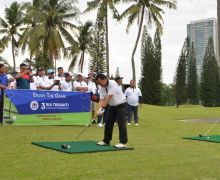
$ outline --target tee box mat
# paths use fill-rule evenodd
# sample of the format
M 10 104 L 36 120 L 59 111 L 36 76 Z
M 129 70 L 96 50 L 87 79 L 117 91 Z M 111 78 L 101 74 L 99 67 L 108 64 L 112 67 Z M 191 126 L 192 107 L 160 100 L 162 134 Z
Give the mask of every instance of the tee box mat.
M 202 141 L 206 141 L 211 142 L 220 143 L 220 135 L 207 135 L 205 136 L 201 135 L 197 135 L 199 136 L 187 137 L 183 137 L 183 139 L 193 140 Z
M 128 150 L 132 150 L 135 148 L 127 148 L 129 147 L 123 148 L 117 148 L 113 146 L 99 146 L 98 147 L 97 142 L 89 140 L 87 141 L 75 141 L 57 142 L 32 142 L 33 145 L 39 146 L 45 148 L 62 152 L 71 154 L 76 153 L 87 153 L 98 152 L 115 151 Z

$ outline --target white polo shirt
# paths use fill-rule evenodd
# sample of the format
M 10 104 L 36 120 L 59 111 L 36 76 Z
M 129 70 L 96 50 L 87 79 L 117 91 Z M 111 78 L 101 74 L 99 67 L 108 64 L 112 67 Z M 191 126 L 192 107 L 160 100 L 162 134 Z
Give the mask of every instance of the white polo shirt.
M 30 82 L 30 90 L 37 90 L 37 86 L 36 79 L 38 77 L 34 76 L 33 77 L 33 82 Z
M 72 85 L 72 81 L 68 82 L 65 80 L 63 81 L 61 81 L 61 91 L 72 91 L 73 89 Z
M 101 87 L 100 90 L 100 99 L 102 100 L 108 95 L 112 95 L 112 97 L 109 103 L 110 106 L 117 106 L 126 102 L 126 98 L 122 91 L 118 85 L 114 80 L 108 80 L 108 84 L 107 87 Z
M 88 87 L 86 82 L 84 81 L 78 82 L 80 81 L 74 81 L 73 83 L 73 87 L 76 92 L 76 88 L 79 87 Z
M 139 103 L 139 96 L 142 96 L 142 94 L 139 88 L 134 88 L 128 87 L 130 88 L 127 88 L 125 92 L 125 96 L 127 97 L 127 101 L 129 105 L 133 106 L 137 106 L 139 105 L 138 101 Z
M 54 83 L 54 79 L 52 79 L 46 78 L 45 81 L 45 87 L 49 87 L 53 85 Z M 59 91 L 59 87 L 60 86 L 57 85 L 53 86 L 54 87 L 50 90 L 53 91 Z
M 89 81 L 88 84 L 88 92 L 92 92 L 94 95 L 96 92 L 96 85 L 93 81 Z
M 55 76 L 54 80 L 55 79 L 56 80 L 60 80 L 60 82 L 61 84 L 64 80 L 65 82 L 65 77 L 63 76 L 57 76 L 59 75 Z
M 16 89 L 16 80 L 14 79 L 14 81 L 8 83 L 8 88 L 11 89 Z M 15 78 L 13 76 L 9 74 L 7 74 L 8 81 L 10 78 Z
M 37 76 L 35 80 L 36 80 L 36 84 L 37 88 L 41 86 L 44 87 L 45 87 L 45 81 L 47 77 L 45 76 Z

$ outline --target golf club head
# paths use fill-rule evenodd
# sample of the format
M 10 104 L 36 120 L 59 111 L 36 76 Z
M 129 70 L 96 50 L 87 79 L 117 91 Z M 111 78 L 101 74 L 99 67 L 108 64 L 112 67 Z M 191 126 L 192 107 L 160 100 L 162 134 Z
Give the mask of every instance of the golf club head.
M 71 146 L 67 144 L 63 144 L 60 146 L 64 149 L 69 149 Z
M 16 116 L 12 116 L 10 117 L 6 120 L 5 118 L 4 122 L 7 124 L 11 124 L 10 125 L 14 123 L 16 120 Z
M 10 125 L 14 123 L 15 122 L 11 120 L 7 120 L 3 122 L 5 122 L 5 123 Z

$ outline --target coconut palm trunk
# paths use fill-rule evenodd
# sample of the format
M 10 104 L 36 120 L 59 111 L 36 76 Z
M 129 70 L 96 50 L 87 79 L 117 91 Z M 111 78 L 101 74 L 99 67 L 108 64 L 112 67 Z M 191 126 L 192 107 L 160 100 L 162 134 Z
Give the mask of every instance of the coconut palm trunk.
M 138 33 L 134 48 L 133 50 L 131 59 L 132 67 L 133 80 L 136 81 L 136 77 L 135 62 L 134 58 L 137 48 L 141 33 L 142 29 L 144 16 L 144 11 L 145 9 L 144 4 L 142 8 L 142 9 L 140 22 L 139 27 Z
M 106 35 L 105 34 L 106 40 L 106 66 L 107 74 L 109 77 L 109 47 L 108 32 L 108 9 L 106 4 L 106 12 L 105 21 Z
M 85 51 L 82 51 L 80 59 L 80 72 L 83 73 L 83 69 L 84 61 Z
M 11 42 L 12 47 L 12 51 L 13 61 L 13 67 L 14 71 L 16 71 L 16 67 L 15 56 L 15 40 L 13 36 L 12 37 L 12 42 L 11 40 L 12 44 Z

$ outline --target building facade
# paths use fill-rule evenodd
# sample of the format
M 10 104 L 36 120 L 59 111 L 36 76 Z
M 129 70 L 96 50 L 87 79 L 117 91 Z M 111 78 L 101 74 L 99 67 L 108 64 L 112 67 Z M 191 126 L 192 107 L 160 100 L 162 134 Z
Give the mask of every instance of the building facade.
M 215 51 L 215 56 L 217 60 L 217 61 L 219 65 L 218 46 L 217 23 L 217 19 L 213 18 L 209 18 L 209 19 L 200 20 L 196 21 L 193 21 L 189 24 L 187 24 L 187 35 L 190 39 L 190 41 L 194 43 L 196 59 L 197 63 L 197 72 L 200 80 L 202 68 L 203 62 L 204 57 L 205 53 L 209 38 L 212 37 L 213 39 Z

